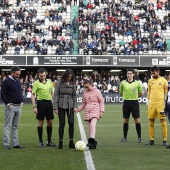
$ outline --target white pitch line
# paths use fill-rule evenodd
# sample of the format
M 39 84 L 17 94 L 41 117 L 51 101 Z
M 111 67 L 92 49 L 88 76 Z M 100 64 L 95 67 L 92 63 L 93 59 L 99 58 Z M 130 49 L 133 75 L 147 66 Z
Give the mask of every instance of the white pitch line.
M 87 168 L 87 170 L 95 170 L 95 168 L 92 158 L 91 152 L 89 150 L 85 150 L 84 152 Z M 81 138 L 86 144 L 87 142 L 87 140 L 83 125 L 81 119 L 79 112 L 78 111 L 77 116 L 79 127 L 80 132 L 81 136 Z

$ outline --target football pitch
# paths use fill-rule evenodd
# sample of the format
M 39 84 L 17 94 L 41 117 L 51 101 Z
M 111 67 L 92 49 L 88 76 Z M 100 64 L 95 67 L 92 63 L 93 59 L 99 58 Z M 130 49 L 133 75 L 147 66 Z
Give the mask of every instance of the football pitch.
M 162 144 L 162 132 L 161 125 L 157 119 L 155 123 L 155 145 L 151 146 L 144 145 L 149 141 L 147 112 L 146 112 L 146 105 L 140 105 L 141 113 L 142 137 L 144 143 L 137 143 L 137 136 L 135 126 L 132 118 L 130 119 L 128 137 L 128 142 L 124 143 L 119 142 L 123 136 L 122 127 L 122 121 L 123 123 L 121 105 L 112 104 L 112 105 L 105 105 L 105 112 L 103 117 L 97 124 L 96 140 L 99 142 L 96 150 L 90 150 L 95 168 L 97 170 L 124 170 L 122 169 L 131 170 L 161 170 L 159 169 L 169 170 L 170 166 L 170 149 L 166 149 Z M 63 150 L 60 150 L 56 147 L 48 147 L 46 146 L 42 148 L 38 147 L 37 125 L 37 121 L 33 112 L 32 105 L 26 103 L 23 107 L 22 115 L 19 128 L 19 143 L 25 147 L 25 149 L 19 149 L 5 150 L 3 146 L 3 128 L 4 120 L 3 105 L 0 105 L 0 170 L 52 170 L 86 170 L 87 168 L 84 153 L 76 150 L 68 149 L 68 133 L 67 118 L 66 121 L 66 125 L 65 129 Z M 53 130 L 52 141 L 58 145 L 58 118 L 56 114 L 53 124 Z M 75 135 L 74 140 L 75 142 L 81 139 L 77 118 L 75 113 Z M 83 112 L 80 113 L 87 138 L 89 137 L 87 131 L 86 123 L 83 120 Z M 45 123 L 43 135 L 44 143 L 46 142 L 46 123 Z M 168 122 L 168 133 L 170 134 L 170 126 Z M 170 143 L 170 135 L 168 137 Z

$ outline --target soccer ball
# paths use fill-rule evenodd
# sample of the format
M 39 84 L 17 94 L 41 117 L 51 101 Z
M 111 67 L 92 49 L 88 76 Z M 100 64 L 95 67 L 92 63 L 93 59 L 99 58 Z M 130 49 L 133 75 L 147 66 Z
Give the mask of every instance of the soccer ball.
M 83 151 L 86 149 L 86 143 L 85 142 L 80 140 L 81 141 L 77 141 L 75 145 L 76 150 Z

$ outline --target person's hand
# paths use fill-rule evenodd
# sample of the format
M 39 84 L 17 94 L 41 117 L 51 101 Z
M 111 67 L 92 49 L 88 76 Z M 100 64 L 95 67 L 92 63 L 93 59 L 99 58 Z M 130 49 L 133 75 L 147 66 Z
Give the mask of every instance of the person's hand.
M 58 110 L 54 110 L 55 113 L 58 114 Z
M 12 109 L 13 106 L 10 104 L 9 104 L 6 106 L 10 109 Z
M 146 105 L 146 109 L 148 110 L 148 105 Z
M 33 108 L 35 114 L 39 113 L 38 112 L 38 110 L 35 106 L 35 108 Z
M 23 101 L 20 106 L 23 107 Z
M 77 114 L 78 110 L 77 108 L 76 108 L 74 108 L 74 112 L 76 112 Z
M 100 118 L 104 117 L 103 116 L 103 112 L 100 112 Z

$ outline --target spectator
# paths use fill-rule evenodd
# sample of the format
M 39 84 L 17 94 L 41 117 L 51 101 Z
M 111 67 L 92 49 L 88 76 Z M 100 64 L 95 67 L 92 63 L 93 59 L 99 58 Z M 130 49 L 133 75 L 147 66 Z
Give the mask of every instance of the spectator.
M 15 48 L 15 53 L 13 54 L 18 55 L 20 54 L 20 46 L 18 44 Z

